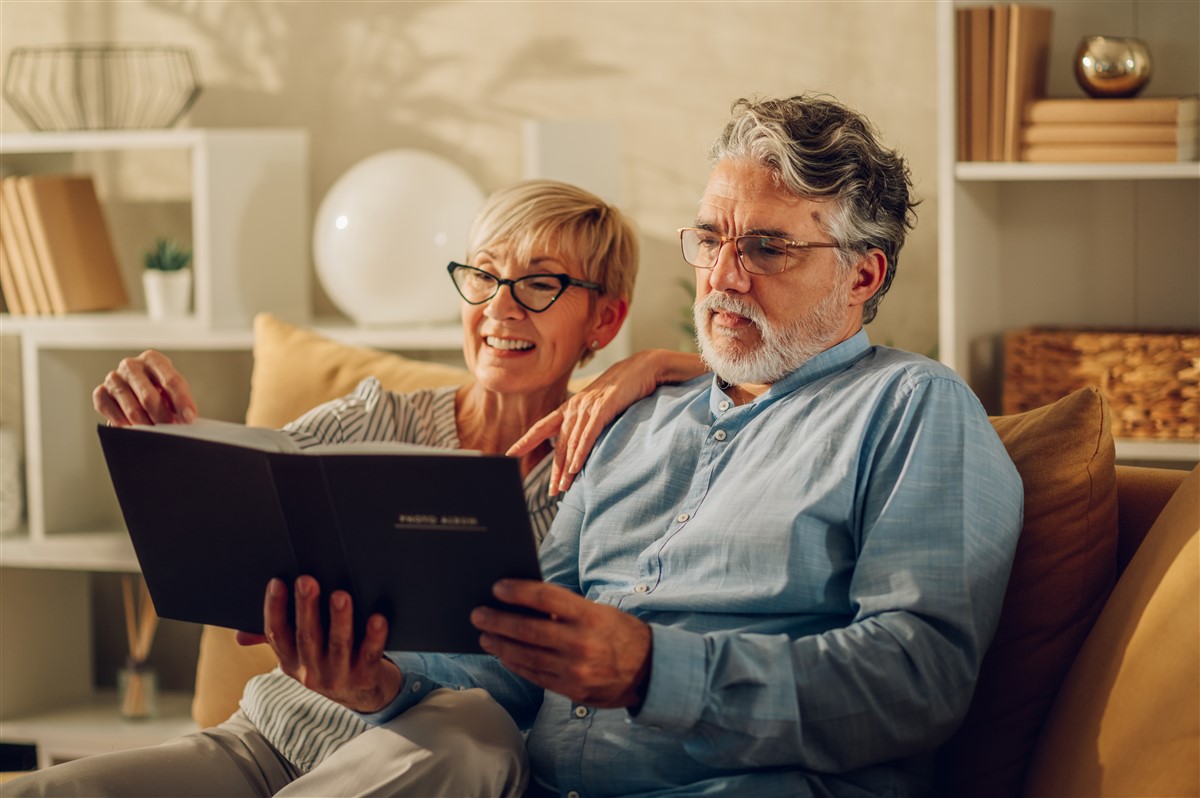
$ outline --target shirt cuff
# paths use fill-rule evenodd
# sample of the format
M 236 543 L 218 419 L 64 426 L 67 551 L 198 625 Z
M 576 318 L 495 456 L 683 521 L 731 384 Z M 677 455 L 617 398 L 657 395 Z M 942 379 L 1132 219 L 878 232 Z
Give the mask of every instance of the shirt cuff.
M 704 704 L 705 684 L 706 644 L 703 636 L 671 627 L 650 624 L 653 637 L 651 673 L 645 699 L 636 715 L 630 715 L 630 720 L 638 725 L 690 729 L 699 721 Z
M 384 652 L 386 656 L 401 669 L 404 680 L 398 693 L 392 701 L 381 709 L 371 713 L 357 713 L 366 723 L 380 727 L 418 703 L 439 686 L 430 679 L 419 673 L 405 668 L 390 653 Z

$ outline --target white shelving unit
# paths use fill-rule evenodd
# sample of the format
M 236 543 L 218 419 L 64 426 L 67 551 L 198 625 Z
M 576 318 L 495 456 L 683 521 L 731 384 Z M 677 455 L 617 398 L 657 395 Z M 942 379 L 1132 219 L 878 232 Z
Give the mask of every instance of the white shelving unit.
M 958 162 L 956 154 L 955 69 L 955 3 L 943 2 L 937 5 L 939 200 L 939 349 L 941 359 L 965 377 L 991 412 L 999 412 L 1003 331 L 1032 325 L 1161 329 L 1200 327 L 1200 163 L 1148 163 L 1054 164 Z M 1036 4 L 1054 9 L 1049 91 L 1052 96 L 1078 96 L 1071 73 L 1072 48 L 1083 34 L 1137 35 L 1147 39 L 1152 53 L 1162 54 L 1151 88 L 1164 95 L 1200 94 L 1200 7 L 1193 3 L 1137 2 L 1080 3 L 1058 0 Z M 1200 461 L 1200 443 L 1181 441 L 1118 440 L 1118 458 L 1130 461 Z
M 154 238 L 167 206 L 181 206 L 194 256 L 194 311 L 188 318 L 167 322 L 149 321 L 131 285 L 132 308 L 112 313 L 74 314 L 59 318 L 0 316 L 0 334 L 17 356 L 3 363 L 7 396 L 19 379 L 20 412 L 0 421 L 23 429 L 26 524 L 17 534 L 0 537 L 0 741 L 37 741 L 42 762 L 155 742 L 189 729 L 188 696 L 165 696 L 166 716 L 149 724 L 122 723 L 111 697 L 94 685 L 93 574 L 138 571 L 99 449 L 90 391 L 122 357 L 153 347 L 167 353 L 186 376 L 206 416 L 241 421 L 247 406 L 253 340 L 250 322 L 257 312 L 269 311 L 291 322 L 310 324 L 310 212 L 307 132 L 299 130 L 175 130 L 0 135 L 0 155 L 5 173 L 85 172 L 94 174 L 107 210 L 125 213 L 130 205 L 146 214 L 146 224 L 133 224 L 139 237 Z M 320 321 L 316 331 L 347 343 L 420 353 L 458 353 L 462 346 L 458 325 L 365 331 L 343 322 Z M 177 186 L 131 200 L 120 195 L 130 173 L 144 181 L 152 170 L 138 160 L 183 163 L 183 202 Z M 141 269 L 126 268 L 127 282 Z M 126 261 L 137 247 L 125 246 Z

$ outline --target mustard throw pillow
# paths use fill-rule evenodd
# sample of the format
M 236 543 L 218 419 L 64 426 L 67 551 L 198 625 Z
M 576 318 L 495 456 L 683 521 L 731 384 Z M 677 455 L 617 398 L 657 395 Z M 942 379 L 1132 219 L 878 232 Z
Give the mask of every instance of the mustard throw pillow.
M 1026 794 L 1034 798 L 1145 796 L 1165 798 L 1200 795 L 1200 470 L 1199 466 L 1190 473 L 1163 510 L 1120 579 L 1068 675 L 1048 719 L 1031 768 Z
M 944 748 L 939 762 L 940 794 L 948 796 L 1019 796 L 1040 727 L 1065 675 L 1115 582 L 1117 527 L 1115 452 L 1107 403 L 1094 388 L 1080 390 L 1048 406 L 1024 413 L 992 418 L 992 423 L 1022 478 L 1024 489 L 1024 520 L 996 635 L 982 663 L 979 681 L 964 723 Z
M 335 342 L 306 329 L 291 325 L 265 313 L 255 318 L 254 362 L 246 424 L 276 429 L 320 403 L 348 394 L 364 377 L 376 376 L 386 390 L 401 391 L 466 383 L 472 376 L 464 369 L 412 360 L 395 354 Z M 231 630 L 206 626 L 202 631 L 192 711 L 193 718 L 202 729 L 223 722 L 235 712 L 247 679 L 272 669 L 278 663 L 269 646 L 239 647 Z
M 363 378 L 370 376 L 378 378 L 385 389 L 398 392 L 466 383 L 472 376 L 465 369 L 414 360 L 387 352 L 339 343 L 309 330 L 286 323 L 268 314 L 259 314 L 254 321 L 254 342 L 250 397 L 246 419 L 247 425 L 274 428 L 280 427 L 317 405 L 350 393 Z

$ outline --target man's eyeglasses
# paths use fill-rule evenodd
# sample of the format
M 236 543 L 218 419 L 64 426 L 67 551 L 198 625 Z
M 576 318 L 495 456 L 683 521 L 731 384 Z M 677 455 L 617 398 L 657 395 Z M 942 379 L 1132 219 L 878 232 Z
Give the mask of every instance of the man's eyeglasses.
M 576 279 L 566 274 L 533 274 L 513 280 L 500 278 L 486 271 L 454 262 L 449 262 L 447 269 L 459 293 L 466 302 L 476 305 L 486 302 L 494 297 L 504 285 L 509 286 L 514 299 L 519 305 L 532 312 L 542 312 L 548 308 L 571 286 L 594 290 L 602 290 L 599 284 Z
M 843 248 L 840 243 L 831 243 L 791 241 L 780 237 L 757 235 L 726 236 L 712 231 L 698 228 L 679 228 L 683 259 L 691 266 L 703 269 L 715 268 L 722 246 L 727 242 L 732 242 L 737 252 L 740 265 L 746 272 L 762 275 L 774 275 L 784 271 L 799 261 L 793 251 L 814 248 Z

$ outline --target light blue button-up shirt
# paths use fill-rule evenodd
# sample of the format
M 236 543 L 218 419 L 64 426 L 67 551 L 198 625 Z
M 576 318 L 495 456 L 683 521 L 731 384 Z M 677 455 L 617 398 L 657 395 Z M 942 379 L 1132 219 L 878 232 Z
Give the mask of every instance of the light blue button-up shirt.
M 711 376 L 663 389 L 629 410 L 607 431 L 565 501 L 542 549 L 544 578 L 644 619 L 653 629 L 652 675 L 639 713 L 582 707 L 521 680 L 487 656 L 389 654 L 420 691 L 404 690 L 392 705 L 368 719 L 380 722 L 395 715 L 438 686 L 482 686 L 530 730 L 528 745 L 537 780 L 564 795 L 863 795 L 920 793 L 926 787 L 928 756 L 965 715 L 984 650 L 994 632 L 1021 522 L 1022 489 L 1019 477 L 974 395 L 953 372 L 928 359 L 885 347 L 872 347 L 862 332 L 813 359 L 750 403 L 736 406 Z

